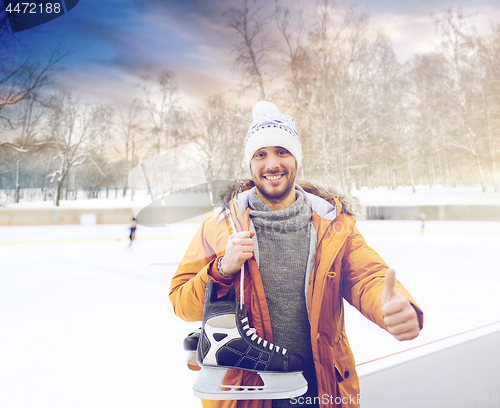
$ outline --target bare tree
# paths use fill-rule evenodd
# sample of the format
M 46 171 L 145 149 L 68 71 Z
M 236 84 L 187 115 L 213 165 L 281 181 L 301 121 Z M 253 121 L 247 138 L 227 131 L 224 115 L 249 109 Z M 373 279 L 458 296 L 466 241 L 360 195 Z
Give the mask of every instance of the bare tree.
M 21 168 L 22 156 L 34 153 L 41 149 L 51 146 L 51 142 L 43 139 L 43 132 L 47 112 L 47 108 L 31 95 L 31 96 L 24 99 L 11 108 L 11 128 L 5 133 L 10 134 L 12 143 L 4 142 L 4 147 L 9 147 L 15 151 L 17 156 L 16 165 L 16 187 L 15 202 L 19 203 L 19 195 L 20 185 L 19 180 Z
M 500 132 L 500 24 L 493 27 L 491 34 L 483 41 L 481 49 L 481 65 L 485 67 L 484 89 L 483 94 L 486 110 L 485 114 L 486 126 L 486 136 L 485 141 L 488 153 L 491 172 L 491 176 L 495 191 L 500 191 L 500 138 L 497 136 Z
M 310 98 L 306 120 L 312 137 L 308 140 L 310 145 L 306 145 L 304 161 L 312 166 L 312 173 L 321 174 L 320 181 L 324 182 L 333 179 L 337 182 L 341 182 L 338 175 L 333 172 L 333 158 L 334 150 L 328 147 L 334 145 L 334 138 L 336 133 L 334 129 L 336 123 L 334 115 L 333 96 L 334 92 L 333 75 L 335 70 L 334 61 L 334 56 L 339 46 L 339 38 L 345 27 L 345 23 L 338 25 L 335 17 L 338 13 L 334 2 L 327 0 L 318 0 L 315 6 L 311 24 L 308 31 L 308 37 L 309 41 L 307 45 L 308 65 L 306 70 L 310 79 Z M 307 155 L 308 150 L 311 156 Z
M 279 50 L 282 56 L 283 74 L 285 85 L 279 93 L 281 97 L 282 106 L 289 106 L 289 112 L 295 118 L 297 129 L 301 137 L 304 153 L 304 164 L 299 170 L 301 178 L 305 178 L 304 169 L 311 166 L 311 160 L 312 152 L 308 152 L 308 147 L 312 144 L 310 140 L 316 136 L 310 132 L 311 102 L 313 95 L 313 79 L 310 68 L 311 62 L 306 40 L 306 30 L 304 24 L 304 9 L 299 5 L 294 9 L 290 4 L 284 5 L 276 0 L 274 19 L 283 44 Z
M 131 103 L 118 109 L 117 137 L 122 142 L 118 149 L 119 154 L 124 156 L 125 164 L 125 170 L 126 176 L 130 172 L 135 165 L 136 161 L 136 145 L 140 140 L 140 136 L 143 129 L 141 125 L 142 121 L 141 115 L 143 108 L 139 100 L 135 98 Z M 126 196 L 128 185 L 128 178 L 127 176 L 123 189 L 123 197 Z
M 53 142 L 56 154 L 51 160 L 58 168 L 49 176 L 52 182 L 56 182 L 54 204 L 58 207 L 61 196 L 61 189 L 71 169 L 75 168 L 84 164 L 90 162 L 104 175 L 100 167 L 92 155 L 101 151 L 104 135 L 109 133 L 111 109 L 103 106 L 85 104 L 68 94 L 59 94 L 51 100 L 51 115 L 49 123 L 50 138 Z
M 242 163 L 241 159 L 242 155 L 242 139 L 244 138 L 247 123 L 244 121 L 244 117 L 238 109 L 225 101 L 222 95 L 213 95 L 208 98 L 204 108 L 196 110 L 191 116 L 191 120 L 193 131 L 191 137 L 200 148 L 204 156 L 204 168 L 207 176 L 211 179 L 232 179 L 241 177 L 243 173 Z
M 45 144 L 34 132 L 39 120 L 35 112 L 39 112 L 39 104 L 43 105 L 44 91 L 47 85 L 51 83 L 55 75 L 62 69 L 60 64 L 65 54 L 59 50 L 53 50 L 48 57 L 37 55 L 21 37 L 12 34 L 7 27 L 7 16 L 5 13 L 0 23 L 0 131 L 4 134 L 0 143 L 0 147 L 12 149 L 19 153 L 27 153 L 29 149 L 41 147 Z M 21 102 L 25 102 L 22 107 L 16 109 Z
M 142 84 L 140 85 L 144 93 L 143 109 L 148 119 L 148 130 L 151 140 L 151 146 L 157 155 L 161 153 L 162 149 L 170 149 L 175 146 L 179 137 L 178 127 L 181 114 L 180 102 L 178 93 L 179 87 L 178 83 L 175 78 L 175 73 L 170 70 L 165 70 L 160 73 L 155 82 L 151 85 L 149 76 L 144 76 Z
M 228 21 L 228 26 L 235 31 L 238 37 L 238 41 L 234 47 L 234 50 L 236 54 L 235 63 L 236 68 L 242 73 L 245 83 L 244 90 L 251 90 L 257 92 L 262 101 L 268 96 L 270 84 L 270 75 L 266 68 L 271 50 L 269 42 L 269 38 L 264 28 L 269 19 L 264 10 L 265 3 L 257 0 L 240 0 L 239 4 L 235 7 L 231 7 L 224 14 Z
M 427 175 L 431 186 L 437 183 L 447 186 L 453 185 L 456 177 L 453 173 L 452 160 L 453 152 L 446 143 L 447 133 L 446 119 L 452 109 L 451 102 L 443 90 L 442 84 L 446 79 L 445 57 L 436 53 L 431 53 L 423 55 L 416 55 L 408 64 L 408 69 L 406 75 L 411 83 L 407 93 L 413 100 L 410 110 L 414 113 L 410 119 L 414 127 L 416 136 L 421 139 L 418 158 L 421 169 L 421 176 Z
M 0 125 L 11 129 L 14 125 L 7 110 L 29 97 L 36 101 L 42 94 L 42 90 L 52 81 L 53 77 L 60 69 L 60 62 L 64 58 L 64 54 L 57 50 L 53 51 L 48 58 L 40 57 L 36 56 L 30 49 L 17 39 L 12 39 L 12 43 L 9 41 L 11 36 L 7 36 L 10 38 L 3 38 L 0 42 Z M 4 146 L 16 148 L 16 145 L 5 141 L 1 141 L 0 146 Z M 0 36 L 6 35 L 5 28 L 0 28 Z M 15 45 L 16 53 L 13 49 Z M 20 53 L 20 49 L 24 51 Z
M 469 154 L 470 160 L 474 165 L 483 190 L 486 191 L 487 185 L 487 177 L 486 158 L 488 154 L 485 143 L 487 137 L 486 114 L 486 107 L 483 92 L 484 80 L 484 70 L 480 63 L 481 38 L 476 29 L 473 16 L 458 8 L 457 10 L 451 9 L 446 10 L 442 15 L 434 16 L 434 24 L 437 31 L 441 36 L 441 42 L 438 49 L 439 54 L 444 57 L 446 74 L 441 83 L 442 89 L 445 93 L 448 100 L 450 109 L 446 117 L 446 144 L 452 148 L 463 150 Z
M 315 161 L 322 164 L 316 170 L 323 174 L 323 181 L 334 181 L 348 191 L 369 169 L 366 161 L 370 159 L 371 140 L 377 134 L 381 134 L 380 127 L 385 117 L 392 115 L 396 105 L 389 99 L 383 99 L 382 95 L 387 97 L 392 83 L 399 75 L 399 63 L 386 37 L 371 21 L 369 15 L 353 7 L 340 14 L 334 2 L 327 0 L 319 0 L 317 5 L 312 27 L 309 36 L 310 43 L 308 46 L 309 68 L 312 78 L 312 97 L 309 106 L 311 128 L 315 137 L 312 141 L 311 151 L 315 154 Z

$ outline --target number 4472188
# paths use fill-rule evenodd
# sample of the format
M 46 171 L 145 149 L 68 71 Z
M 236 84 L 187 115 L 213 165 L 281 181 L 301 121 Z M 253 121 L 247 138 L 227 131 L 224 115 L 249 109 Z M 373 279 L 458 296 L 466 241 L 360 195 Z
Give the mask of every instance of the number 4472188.
M 31 14 L 40 13 L 55 13 L 57 14 L 61 12 L 61 7 L 60 3 L 47 3 L 43 4 L 43 3 L 38 4 L 34 3 L 17 3 L 13 9 L 11 5 L 13 4 L 9 3 L 6 8 L 7 13 L 27 13 Z

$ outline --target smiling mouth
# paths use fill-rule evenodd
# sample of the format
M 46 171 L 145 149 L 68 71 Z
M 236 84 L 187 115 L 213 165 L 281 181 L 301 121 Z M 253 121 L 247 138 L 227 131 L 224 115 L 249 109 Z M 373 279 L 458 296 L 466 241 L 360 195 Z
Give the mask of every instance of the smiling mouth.
M 277 175 L 269 175 L 263 176 L 266 180 L 273 181 L 277 181 L 283 177 L 285 175 L 283 174 L 279 174 Z

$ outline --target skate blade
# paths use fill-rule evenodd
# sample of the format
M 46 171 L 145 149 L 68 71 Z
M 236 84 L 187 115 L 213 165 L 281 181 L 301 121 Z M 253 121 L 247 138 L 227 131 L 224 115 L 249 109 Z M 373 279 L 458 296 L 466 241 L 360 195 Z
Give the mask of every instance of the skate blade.
M 203 366 L 193 387 L 193 392 L 196 397 L 209 400 L 247 400 L 270 399 L 285 399 L 298 397 L 306 392 L 308 387 L 307 382 L 301 372 L 283 373 L 258 372 L 265 385 L 258 386 L 226 385 L 222 383 L 228 368 Z

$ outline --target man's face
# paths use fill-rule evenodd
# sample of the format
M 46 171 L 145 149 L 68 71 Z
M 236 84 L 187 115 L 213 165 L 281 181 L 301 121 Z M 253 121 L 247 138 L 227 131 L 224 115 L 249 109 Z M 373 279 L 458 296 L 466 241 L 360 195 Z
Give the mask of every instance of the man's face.
M 259 196 L 266 204 L 271 203 L 275 205 L 281 203 L 285 204 L 285 208 L 289 205 L 288 201 L 292 200 L 291 203 L 295 202 L 295 180 L 297 167 L 295 158 L 287 149 L 280 147 L 266 147 L 256 151 L 251 160 L 250 165 L 251 174 Z

